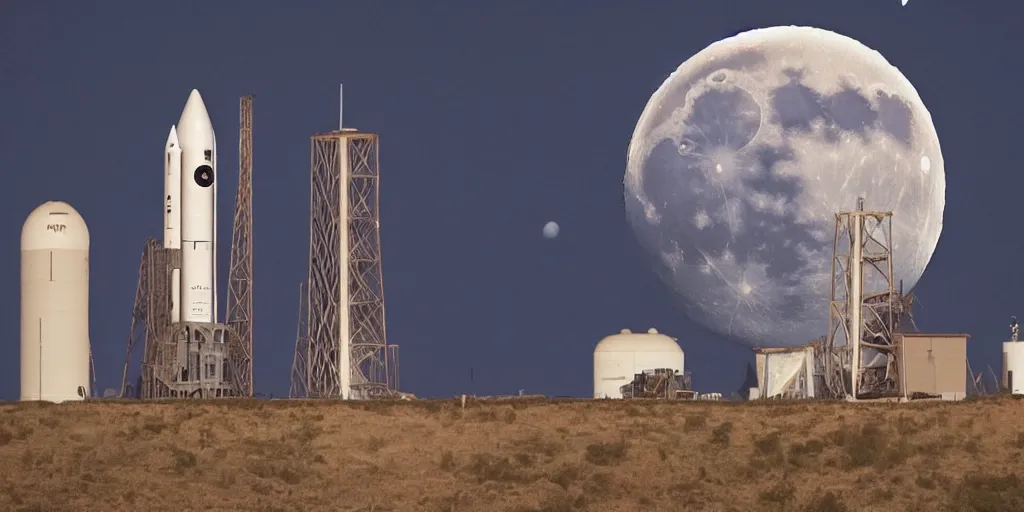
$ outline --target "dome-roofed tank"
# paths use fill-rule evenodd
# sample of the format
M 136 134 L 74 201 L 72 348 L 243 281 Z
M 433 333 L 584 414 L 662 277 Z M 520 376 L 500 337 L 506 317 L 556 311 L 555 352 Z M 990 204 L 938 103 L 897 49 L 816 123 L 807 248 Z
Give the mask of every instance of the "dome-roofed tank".
M 88 328 L 89 282 L 89 233 L 84 220 L 74 208 L 65 202 L 51 201 L 38 206 L 23 223 L 21 245 L 21 400 L 40 400 L 58 402 L 83 399 L 90 394 L 90 355 Z
M 622 398 L 620 387 L 632 381 L 635 375 L 645 370 L 662 369 L 672 369 L 681 374 L 684 370 L 684 353 L 674 338 L 661 334 L 656 329 L 652 328 L 645 333 L 634 333 L 625 328 L 619 333 L 606 337 L 597 344 L 594 353 L 594 398 Z
M 32 211 L 24 223 L 21 236 L 21 251 L 48 249 L 88 250 L 90 242 L 89 232 L 85 222 L 81 215 L 68 203 L 60 201 L 47 201 Z

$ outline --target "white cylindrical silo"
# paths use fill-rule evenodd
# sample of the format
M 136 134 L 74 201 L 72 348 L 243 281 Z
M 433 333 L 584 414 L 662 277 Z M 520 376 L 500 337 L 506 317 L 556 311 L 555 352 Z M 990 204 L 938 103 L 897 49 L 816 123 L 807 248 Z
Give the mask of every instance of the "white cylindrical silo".
M 684 353 L 674 338 L 659 333 L 653 328 L 646 333 L 633 333 L 626 328 L 617 334 L 606 337 L 599 342 L 594 353 L 594 398 L 622 398 L 620 387 L 631 382 L 636 374 L 645 370 L 662 369 L 672 369 L 679 373 L 684 372 Z
M 1008 341 L 1003 343 L 1003 380 L 1002 385 L 1011 393 L 1017 395 L 1024 395 L 1024 342 L 1020 341 Z
M 84 220 L 78 212 L 67 203 L 52 200 L 37 207 L 23 224 L 21 243 L 21 400 L 59 402 L 84 399 L 78 388 L 83 388 L 85 397 L 90 395 L 90 347 L 88 331 L 89 279 L 89 233 Z

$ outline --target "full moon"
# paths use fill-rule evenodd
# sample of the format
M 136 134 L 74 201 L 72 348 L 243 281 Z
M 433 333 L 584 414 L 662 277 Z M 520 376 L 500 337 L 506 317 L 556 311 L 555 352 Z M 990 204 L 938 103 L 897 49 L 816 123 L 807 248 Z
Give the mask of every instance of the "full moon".
M 879 53 L 848 37 L 811 27 L 775 27 L 748 31 L 713 44 L 684 62 L 649 99 L 631 138 L 624 184 L 627 217 L 641 245 L 656 258 L 655 267 L 690 317 L 722 335 L 752 346 L 789 346 L 805 344 L 827 333 L 835 212 L 855 209 L 858 196 L 864 198 L 866 210 L 892 211 L 893 260 L 896 276 L 908 291 L 918 282 L 933 253 L 941 233 L 945 191 L 943 159 L 932 119 L 913 85 Z

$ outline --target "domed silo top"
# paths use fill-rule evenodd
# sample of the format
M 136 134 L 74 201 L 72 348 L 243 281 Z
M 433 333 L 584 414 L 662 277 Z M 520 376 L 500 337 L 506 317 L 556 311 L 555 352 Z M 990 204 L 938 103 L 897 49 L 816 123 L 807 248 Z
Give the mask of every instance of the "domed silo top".
M 89 232 L 85 222 L 81 215 L 68 203 L 60 201 L 49 201 L 39 206 L 32 211 L 24 223 L 21 236 L 21 251 L 54 249 L 61 250 L 88 250 L 90 242 Z
M 682 353 L 683 351 L 675 339 L 659 333 L 653 328 L 646 333 L 632 333 L 629 329 L 624 329 L 618 334 L 607 336 L 598 343 L 595 352 L 675 352 Z

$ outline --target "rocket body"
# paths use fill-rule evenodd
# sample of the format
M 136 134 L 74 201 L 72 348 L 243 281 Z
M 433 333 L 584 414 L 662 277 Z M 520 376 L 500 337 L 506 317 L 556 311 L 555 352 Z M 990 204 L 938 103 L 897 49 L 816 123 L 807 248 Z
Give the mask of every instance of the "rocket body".
M 172 126 L 165 146 L 164 169 L 165 210 L 164 215 L 164 247 L 171 249 L 181 249 L 181 214 L 180 207 L 181 185 L 181 152 L 175 126 Z M 171 279 L 171 322 L 176 323 L 180 321 L 180 311 L 179 304 L 181 299 L 180 286 L 180 269 L 173 269 Z
M 173 177 L 175 171 L 173 151 L 166 151 L 170 162 L 165 181 L 166 196 L 170 197 L 168 204 L 173 205 L 176 191 L 178 196 L 177 222 L 180 227 L 176 235 L 166 226 L 175 224 L 169 219 L 165 225 L 165 247 L 178 242 L 181 250 L 181 268 L 176 297 L 177 319 L 182 322 L 216 322 L 215 303 L 214 257 L 215 227 L 215 184 L 216 166 L 214 130 L 204 103 L 198 91 L 193 89 L 175 129 L 179 150 L 178 180 L 176 190 Z M 172 274 L 172 289 L 176 283 Z M 173 217 L 173 211 L 167 217 Z
M 181 152 L 175 126 L 172 126 L 165 147 L 164 170 L 165 204 L 164 227 L 164 248 L 180 248 L 181 241 L 180 230 L 181 213 L 180 208 L 181 180 Z

